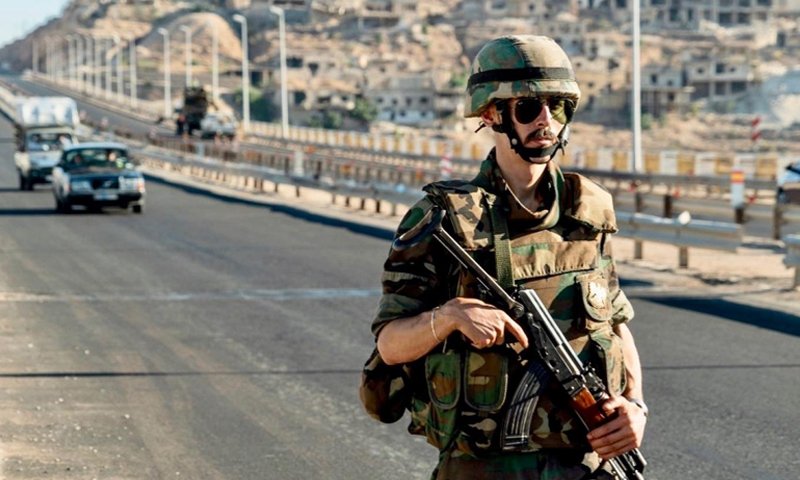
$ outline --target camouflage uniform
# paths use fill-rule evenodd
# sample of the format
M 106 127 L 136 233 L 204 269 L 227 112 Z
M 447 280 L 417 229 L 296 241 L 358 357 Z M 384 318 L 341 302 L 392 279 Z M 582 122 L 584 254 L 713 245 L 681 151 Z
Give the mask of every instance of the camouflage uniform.
M 415 226 L 432 207 L 446 209 L 445 227 L 479 263 L 503 285 L 534 288 L 582 361 L 591 363 L 612 393 L 622 393 L 625 385 L 622 344 L 612 327 L 633 318 L 632 307 L 618 285 L 609 238 L 617 229 L 610 193 L 578 174 L 564 174 L 552 160 L 538 185 L 539 210 L 530 211 L 517 199 L 502 177 L 493 151 L 481 166 L 480 172 L 474 180 L 440 182 L 425 186 L 426 196 L 411 208 L 398 229 L 398 236 Z M 410 433 L 422 435 L 440 450 L 439 464 L 433 474 L 433 479 L 611 479 L 589 446 L 583 430 L 556 382 L 543 374 L 535 399 L 535 407 L 528 444 L 506 449 L 503 428 L 509 401 L 525 369 L 536 366 L 513 336 L 502 345 L 477 350 L 457 332 L 420 359 L 403 367 L 403 380 L 410 389 L 390 388 L 383 396 L 410 395 L 405 405 L 411 414 Z M 491 103 L 524 96 L 559 95 L 573 99 L 575 107 L 581 95 L 565 53 L 549 38 L 526 36 L 497 38 L 478 53 L 468 87 L 466 116 L 478 116 Z M 376 338 L 385 323 L 423 313 L 457 296 L 483 298 L 477 283 L 431 238 L 418 247 L 389 253 L 382 279 L 383 293 L 372 328 Z
M 582 360 L 591 362 L 617 394 L 624 389 L 621 341 L 613 332 L 613 326 L 633 318 L 632 308 L 618 284 L 608 236 L 617 230 L 609 193 L 578 174 L 563 174 L 553 162 L 549 164 L 546 181 L 541 182 L 545 206 L 535 213 L 521 205 L 504 181 L 491 154 L 473 182 L 440 182 L 425 187 L 428 194 L 412 208 L 401 223 L 397 235 L 411 229 L 434 204 L 448 209 L 449 230 L 489 273 L 497 275 L 493 249 L 495 240 L 489 211 L 477 203 L 482 196 L 494 198 L 495 206 L 507 213 L 512 275 L 517 284 L 535 289 Z M 432 478 L 542 478 L 606 478 L 586 476 L 598 468 L 600 459 L 589 451 L 583 428 L 579 427 L 556 384 L 547 384 L 539 395 L 529 445 L 518 453 L 499 452 L 498 444 L 506 397 L 511 395 L 525 362 L 519 344 L 508 340 L 504 346 L 479 350 L 473 349 L 456 334 L 423 358 L 409 366 L 412 388 L 410 433 L 425 435 L 430 443 L 441 449 L 440 462 Z M 390 253 L 383 270 L 383 295 L 372 327 L 376 337 L 382 326 L 395 319 L 412 316 L 442 304 L 456 296 L 481 297 L 474 280 L 461 273 L 449 256 L 432 243 L 424 249 Z

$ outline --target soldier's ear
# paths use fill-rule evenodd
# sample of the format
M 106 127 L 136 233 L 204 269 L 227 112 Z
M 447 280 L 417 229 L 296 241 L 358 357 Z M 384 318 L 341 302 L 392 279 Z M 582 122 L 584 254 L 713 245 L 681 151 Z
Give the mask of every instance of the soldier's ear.
M 493 103 L 483 110 L 480 116 L 481 120 L 486 126 L 491 127 L 496 124 L 502 123 L 499 112 L 495 103 Z

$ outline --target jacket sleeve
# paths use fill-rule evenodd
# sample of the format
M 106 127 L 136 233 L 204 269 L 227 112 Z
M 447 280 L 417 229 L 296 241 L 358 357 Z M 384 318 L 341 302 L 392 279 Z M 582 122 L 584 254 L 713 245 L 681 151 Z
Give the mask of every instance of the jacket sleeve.
M 441 248 L 431 237 L 416 246 L 399 252 L 391 250 L 385 262 L 381 280 L 382 284 L 382 293 L 372 325 L 372 332 L 376 337 L 384 325 L 393 320 L 415 315 L 446 301 L 446 275 L 441 275 L 448 266 L 441 261 L 447 257 L 441 253 Z M 427 195 L 411 208 L 401 222 L 395 234 L 396 238 L 415 226 L 434 205 L 433 200 Z

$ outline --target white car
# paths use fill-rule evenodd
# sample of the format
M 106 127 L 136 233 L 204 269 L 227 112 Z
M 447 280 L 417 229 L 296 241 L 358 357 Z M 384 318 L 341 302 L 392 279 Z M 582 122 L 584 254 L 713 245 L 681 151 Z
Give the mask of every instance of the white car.
M 796 162 L 787 166 L 783 174 L 778 178 L 777 185 L 777 203 L 787 203 L 800 204 L 800 162 Z
M 225 137 L 231 139 L 235 138 L 237 129 L 237 122 L 231 115 L 217 112 L 213 112 L 205 115 L 205 116 L 201 121 L 201 138 Z

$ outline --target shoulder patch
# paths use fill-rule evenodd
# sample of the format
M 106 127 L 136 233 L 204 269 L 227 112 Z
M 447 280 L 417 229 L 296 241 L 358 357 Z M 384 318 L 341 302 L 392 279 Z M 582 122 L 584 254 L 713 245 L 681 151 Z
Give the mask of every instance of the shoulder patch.
M 618 231 L 612 196 L 605 188 L 584 176 L 576 173 L 564 173 L 566 188 L 566 195 L 563 215 L 571 218 L 600 232 L 607 233 L 614 233 Z

